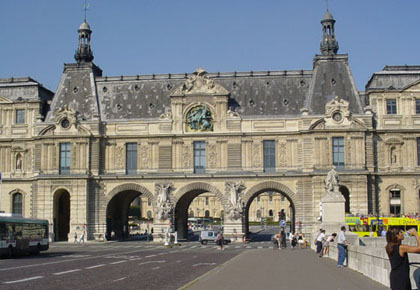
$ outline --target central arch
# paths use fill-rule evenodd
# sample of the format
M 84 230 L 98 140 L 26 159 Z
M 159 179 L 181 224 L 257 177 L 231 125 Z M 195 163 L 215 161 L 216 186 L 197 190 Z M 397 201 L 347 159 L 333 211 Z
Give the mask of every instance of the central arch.
M 175 217 L 174 215 L 175 223 L 175 229 L 178 233 L 178 239 L 188 239 L 188 229 L 187 225 L 188 219 L 188 209 L 193 199 L 199 195 L 208 192 L 213 193 L 220 202 L 223 210 L 226 207 L 227 201 L 222 193 L 215 187 L 209 184 L 201 182 L 197 182 L 195 183 L 189 184 L 179 190 L 175 195 Z
M 243 198 L 246 205 L 245 207 L 244 218 L 245 232 L 248 236 L 249 232 L 249 212 L 250 206 L 252 202 L 256 197 L 262 193 L 267 192 L 274 192 L 278 193 L 282 195 L 289 201 L 290 205 L 291 212 L 290 219 L 291 224 L 290 225 L 290 230 L 293 231 L 295 230 L 295 221 L 296 211 L 295 207 L 296 201 L 296 194 L 286 186 L 280 183 L 273 181 L 267 181 L 258 184 L 250 188 L 245 194 Z
M 109 239 L 112 235 L 116 239 L 123 239 L 127 238 L 129 233 L 128 222 L 128 216 L 129 208 L 131 203 L 136 197 L 144 195 L 151 201 L 154 201 L 154 197 L 152 193 L 147 189 L 139 184 L 129 183 L 130 184 L 125 184 L 115 187 L 107 196 L 106 221 L 106 234 Z

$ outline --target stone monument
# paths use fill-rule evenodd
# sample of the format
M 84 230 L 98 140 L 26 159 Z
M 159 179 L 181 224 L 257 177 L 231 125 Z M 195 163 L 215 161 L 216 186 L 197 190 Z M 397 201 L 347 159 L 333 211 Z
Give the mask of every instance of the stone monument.
M 329 233 L 335 232 L 339 232 L 341 226 L 345 225 L 345 199 L 339 190 L 340 185 L 339 180 L 339 176 L 334 165 L 333 168 L 329 171 L 325 180 L 325 190 L 324 195 L 321 199 L 322 211 L 322 221 L 321 228 L 325 229 Z

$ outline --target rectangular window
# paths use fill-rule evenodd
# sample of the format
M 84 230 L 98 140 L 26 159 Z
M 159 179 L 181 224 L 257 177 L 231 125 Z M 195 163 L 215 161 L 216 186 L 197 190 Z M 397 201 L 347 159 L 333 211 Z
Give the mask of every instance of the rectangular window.
M 420 138 L 417 138 L 417 165 L 420 166 Z
M 25 110 L 23 109 L 17 109 L 16 112 L 16 116 L 15 123 L 18 124 L 24 124 L 25 122 Z
M 281 196 L 281 201 L 284 202 L 285 201 L 285 197 L 283 196 Z
M 344 137 L 333 137 L 332 140 L 332 145 L 333 161 L 333 165 L 337 167 L 344 167 L 345 163 L 344 162 Z
M 206 159 L 205 145 L 205 141 L 195 141 L 194 143 L 193 141 L 194 159 L 194 173 L 205 173 Z
M 387 110 L 387 114 L 397 114 L 397 110 L 396 99 L 387 99 L 386 102 Z
M 205 197 L 205 205 L 207 205 L 208 207 L 209 203 L 209 197 Z
M 420 99 L 416 99 L 416 114 L 420 114 Z
M 273 198 L 273 197 L 271 194 L 269 197 L 269 204 L 272 204 Z
M 263 142 L 263 159 L 264 165 L 263 163 L 264 168 L 264 172 L 274 172 L 275 170 L 275 141 L 273 140 L 266 140 L 264 141 Z
M 70 172 L 70 143 L 66 142 L 67 143 L 60 143 L 59 146 L 59 157 L 60 155 L 59 162 L 59 174 L 69 174 Z
M 137 168 L 137 143 L 126 143 L 126 174 L 136 174 Z

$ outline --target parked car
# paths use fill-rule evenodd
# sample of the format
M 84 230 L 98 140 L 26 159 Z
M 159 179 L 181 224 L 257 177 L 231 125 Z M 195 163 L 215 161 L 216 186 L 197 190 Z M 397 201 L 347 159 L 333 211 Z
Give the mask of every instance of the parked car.
M 199 240 L 201 244 L 205 245 L 209 242 L 211 242 L 215 243 L 217 237 L 218 231 L 217 231 L 203 230 L 205 231 L 201 231 L 200 235 Z M 224 243 L 225 245 L 231 242 L 230 238 L 225 237 L 224 239 Z

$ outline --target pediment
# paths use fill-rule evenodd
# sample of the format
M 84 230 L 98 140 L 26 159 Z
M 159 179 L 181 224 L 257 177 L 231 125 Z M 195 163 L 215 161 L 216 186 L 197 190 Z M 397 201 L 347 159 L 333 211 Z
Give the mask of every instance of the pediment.
M 173 96 L 203 95 L 222 95 L 226 96 L 229 95 L 229 91 L 219 84 L 212 79 L 207 76 L 207 72 L 201 68 L 197 68 L 193 75 L 187 78 L 187 79 L 184 83 L 173 90 L 170 95 Z
M 411 91 L 419 92 L 420 90 L 420 80 L 418 81 L 417 81 L 403 88 L 403 92 L 404 91 L 413 92 Z
M 405 143 L 400 139 L 397 137 L 392 137 L 384 141 L 385 144 L 390 145 L 401 145 Z
M 0 96 L 0 103 L 13 103 L 11 100 L 3 96 Z

